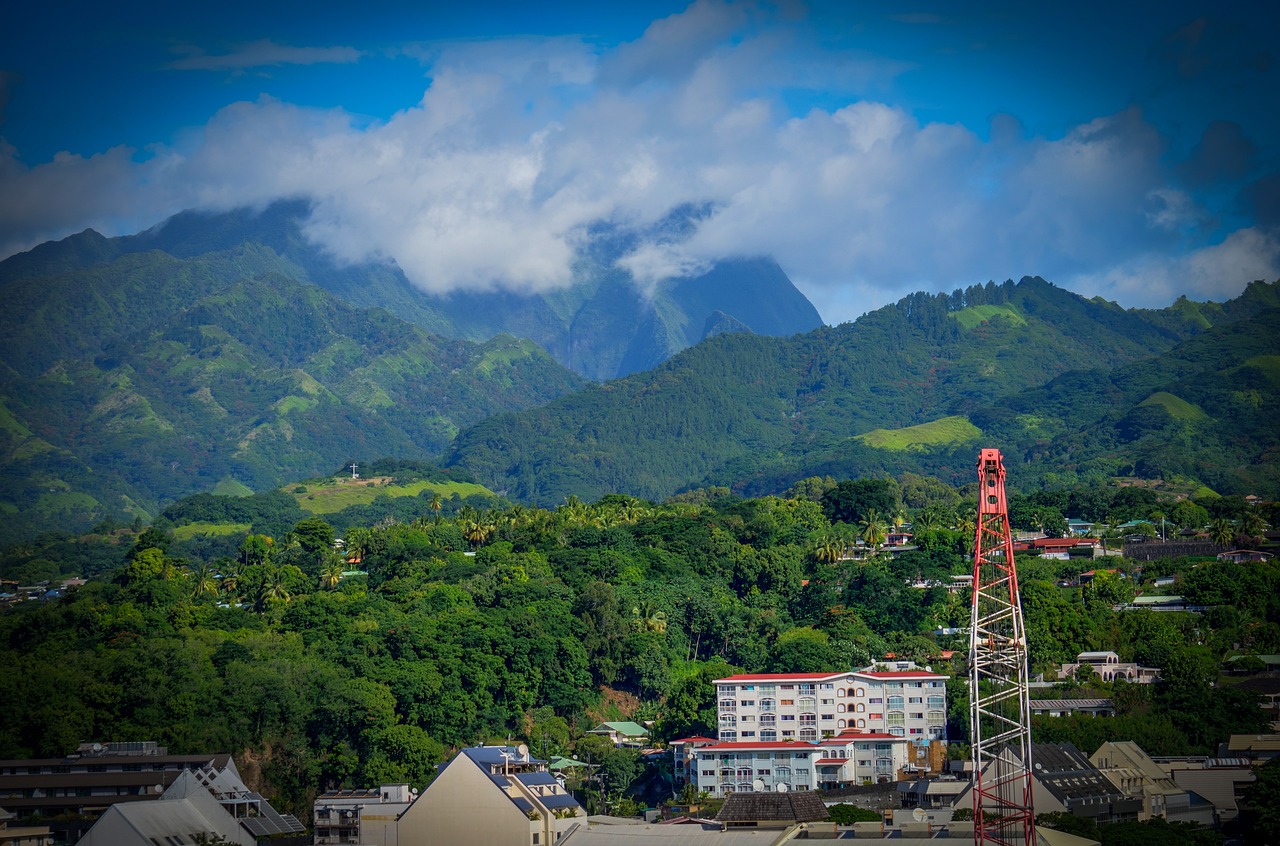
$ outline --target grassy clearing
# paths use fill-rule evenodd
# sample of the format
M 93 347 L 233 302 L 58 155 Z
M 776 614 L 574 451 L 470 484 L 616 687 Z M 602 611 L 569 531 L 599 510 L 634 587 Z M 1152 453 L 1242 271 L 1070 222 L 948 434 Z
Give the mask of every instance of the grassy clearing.
M 251 528 L 251 524 L 245 523 L 222 523 L 196 522 L 174 528 L 173 533 L 175 538 L 179 540 L 189 540 L 194 537 L 201 536 L 218 536 L 248 533 Z
M 972 330 L 982 323 L 990 321 L 993 317 L 1002 317 L 1010 321 L 1015 325 L 1025 325 L 1026 321 L 1011 305 L 980 305 L 967 307 L 959 311 L 951 312 L 948 316 L 957 321 L 967 330 Z
M 379 496 L 401 497 L 416 496 L 425 491 L 438 493 L 442 499 L 450 499 L 455 492 L 461 499 L 476 494 L 493 496 L 492 492 L 480 485 L 471 483 L 418 481 L 403 485 L 390 484 L 390 479 L 385 477 L 353 480 L 348 478 L 313 480 L 286 486 L 282 490 L 295 497 L 302 509 L 316 515 L 336 513 L 349 506 L 372 503 Z M 305 488 L 305 492 L 297 492 L 298 487 Z
M 874 448 L 895 451 L 920 450 L 932 446 L 967 442 L 981 437 L 982 431 L 963 416 L 950 416 L 926 423 L 895 430 L 876 429 L 855 437 Z
M 1196 406 L 1168 392 L 1157 392 L 1141 402 L 1141 406 L 1157 405 L 1161 406 L 1176 420 L 1184 422 L 1196 422 L 1208 419 L 1207 415 Z

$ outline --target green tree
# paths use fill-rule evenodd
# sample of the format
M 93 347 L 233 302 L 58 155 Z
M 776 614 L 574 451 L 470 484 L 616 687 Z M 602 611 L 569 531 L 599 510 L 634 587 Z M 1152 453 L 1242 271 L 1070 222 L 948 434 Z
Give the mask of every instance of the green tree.
M 1248 824 L 1248 842 L 1252 844 L 1269 844 L 1280 843 L 1280 758 L 1274 758 L 1255 770 L 1256 780 L 1247 787 L 1243 795 L 1244 815 Z

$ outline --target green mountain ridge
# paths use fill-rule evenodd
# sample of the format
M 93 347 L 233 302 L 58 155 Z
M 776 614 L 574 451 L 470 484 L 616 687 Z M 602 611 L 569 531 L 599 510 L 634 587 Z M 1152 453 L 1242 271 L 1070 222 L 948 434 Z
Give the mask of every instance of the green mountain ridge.
M 243 251 L 256 252 L 273 263 L 273 269 L 295 279 L 316 284 L 357 307 L 380 307 L 435 334 L 480 342 L 504 333 L 536 341 L 564 366 L 597 381 L 647 369 L 703 339 L 705 322 L 718 311 L 761 334 L 787 336 L 820 327 L 822 318 L 771 258 L 741 258 L 719 262 L 700 276 L 660 280 L 652 290 L 644 293 L 616 262 L 635 241 L 630 233 L 602 231 L 575 261 L 572 285 L 543 293 L 520 294 L 502 290 L 431 295 L 414 287 L 394 263 L 339 264 L 306 238 L 303 229 L 311 208 L 302 201 L 281 201 L 262 209 L 241 209 L 217 213 L 184 211 L 137 235 L 108 239 L 90 230 L 0 262 L 0 287 L 21 279 L 28 282 L 109 263 L 127 255 L 159 253 L 177 260 Z
M 440 339 L 381 310 L 357 309 L 277 271 L 272 251 L 254 245 L 186 260 L 158 253 L 129 254 L 36 283 L 22 280 L 5 283 L 25 305 L 0 322 L 5 352 L 0 387 L 5 413 L 0 430 L 6 510 L 22 516 L 3 530 L 8 538 L 47 528 L 81 526 L 107 515 L 154 513 L 162 503 L 232 478 L 257 490 L 330 468 L 341 461 L 386 455 L 420 457 L 445 450 L 459 428 L 496 412 L 534 406 L 582 385 L 532 342 L 501 335 L 481 344 Z M 269 270 L 225 284 L 230 268 L 247 271 Z
M 551 504 L 570 494 L 588 498 L 614 491 L 659 499 L 691 486 L 728 484 L 749 495 L 777 492 L 802 476 L 829 474 L 844 478 L 907 471 L 928 472 L 950 481 L 967 481 L 972 474 L 972 443 L 947 439 L 912 450 L 880 449 L 854 436 L 965 417 L 982 432 L 982 438 L 1024 458 L 1011 473 L 1026 480 L 1114 474 L 1122 469 L 1189 474 L 1234 491 L 1246 483 L 1268 484 L 1273 472 L 1213 474 L 1203 460 L 1178 462 L 1146 458 L 1153 448 L 1128 459 L 1098 427 L 1120 425 L 1129 410 L 1163 388 L 1202 409 L 1212 407 L 1195 398 L 1205 382 L 1240 364 L 1239 357 L 1270 354 L 1280 334 L 1252 322 L 1276 300 L 1276 285 L 1253 285 L 1238 299 L 1195 309 L 1217 326 L 1183 320 L 1178 312 L 1129 311 L 1104 301 L 1090 301 L 1031 276 L 1016 284 L 978 286 L 950 295 L 915 294 L 845 325 L 787 339 L 729 335 L 711 339 L 652 370 L 562 398 L 542 408 L 485 420 L 459 435 L 449 462 L 524 502 Z M 1195 454 L 1219 452 L 1235 464 L 1275 464 L 1264 449 L 1275 440 L 1260 412 L 1244 424 L 1221 419 L 1211 430 L 1214 445 Z M 1259 383 L 1257 407 L 1269 409 L 1276 392 Z

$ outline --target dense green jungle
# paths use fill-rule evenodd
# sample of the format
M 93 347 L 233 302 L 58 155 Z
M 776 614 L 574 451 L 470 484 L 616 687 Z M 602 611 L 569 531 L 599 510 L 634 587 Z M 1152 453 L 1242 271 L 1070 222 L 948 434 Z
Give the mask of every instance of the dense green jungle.
M 78 575 L 89 581 L 43 601 L 19 602 L 0 614 L 0 655 L 9 680 L 0 689 L 0 757 L 64 754 L 84 740 L 157 740 L 174 752 L 232 750 L 261 790 L 300 813 L 319 789 L 405 780 L 421 787 L 457 745 L 519 737 L 541 755 L 572 753 L 600 763 L 604 793 L 618 802 L 643 768 L 634 750 L 615 750 L 583 732 L 605 719 L 653 720 L 658 739 L 714 730 L 713 679 L 737 671 L 823 671 L 867 665 L 890 653 L 961 674 L 965 644 L 938 631 L 967 623 L 968 595 L 946 590 L 952 574 L 969 572 L 975 485 L 956 487 L 917 473 L 862 479 L 805 478 L 780 496 L 744 498 L 723 487 L 697 489 L 656 502 L 614 494 L 589 504 L 572 497 L 552 509 L 522 506 L 484 493 L 460 497 L 456 475 L 424 463 L 389 460 L 369 465 L 384 490 L 421 490 L 417 495 L 380 495 L 319 516 L 302 509 L 317 494 L 361 485 L 340 472 L 249 497 L 201 494 L 171 505 L 149 526 L 104 522 L 85 535 L 49 534 L 5 549 L 0 575 L 26 584 Z M 1266 712 L 1221 669 L 1228 655 L 1280 653 L 1280 564 L 1168 558 L 1138 566 L 1112 540 L 1112 559 L 1019 560 L 1033 671 L 1047 673 L 1082 650 L 1114 649 L 1125 660 L 1161 668 L 1162 682 L 1153 686 L 1066 679 L 1050 692 L 1058 696 L 1084 685 L 1117 702 L 1115 719 L 1036 719 L 1035 738 L 1093 748 L 1106 739 L 1134 739 L 1152 754 L 1209 753 L 1231 733 L 1265 731 Z M 1061 534 L 1067 515 L 1095 521 L 1103 534 L 1124 533 L 1127 520 L 1149 520 L 1148 531 L 1207 528 L 1220 544 L 1255 543 L 1280 514 L 1235 496 L 1172 497 L 1144 486 L 1078 486 L 1011 497 L 1013 525 Z M 1202 614 L 1115 609 L 1162 576 L 1174 576 L 1177 593 L 1210 609 Z M 948 686 L 952 750 L 963 755 L 968 727 L 964 684 Z M 910 520 L 917 549 L 892 556 L 880 549 L 890 528 Z M 1083 589 L 1069 584 L 1085 569 L 1108 569 Z

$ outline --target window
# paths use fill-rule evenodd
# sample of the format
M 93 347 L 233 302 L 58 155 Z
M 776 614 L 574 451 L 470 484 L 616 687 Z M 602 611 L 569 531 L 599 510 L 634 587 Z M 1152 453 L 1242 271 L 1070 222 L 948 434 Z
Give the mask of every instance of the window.
M 705 769 L 701 771 L 701 775 L 705 777 L 712 777 L 716 774 L 714 769 Z
M 908 697 L 908 704 L 923 704 L 923 697 L 916 696 L 914 697 Z
M 775 729 L 762 729 L 760 732 L 760 741 L 776 741 L 777 737 L 777 733 Z
M 892 709 L 897 708 L 899 709 L 904 707 L 904 698 L 900 695 L 892 695 L 888 697 L 888 706 Z
M 760 711 L 774 711 L 776 706 L 775 700 L 768 698 L 760 699 Z
M 837 712 L 840 713 L 845 713 L 845 705 L 844 703 L 840 703 L 837 707 Z
M 795 734 L 794 730 L 782 730 L 782 738 L 794 738 Z
M 833 705 L 835 700 L 831 698 L 820 698 L 820 705 Z
M 723 742 L 736 742 L 737 738 L 737 731 L 732 731 L 722 730 L 719 734 L 719 739 Z
M 871 760 L 867 759 L 859 759 L 857 763 L 858 767 L 871 767 Z
M 755 721 L 755 717 L 751 715 L 744 715 L 739 718 L 741 723 L 749 723 Z
M 740 706 L 746 708 L 750 708 L 755 706 L 755 700 L 748 699 L 744 699 L 739 702 Z
M 794 714 L 781 714 L 781 720 L 785 722 L 794 722 L 796 718 Z
M 846 723 L 844 719 L 840 719 L 837 723 L 837 727 L 842 729 L 846 727 Z
M 739 736 L 744 740 L 749 738 L 754 739 L 756 734 L 754 731 L 742 731 Z
M 836 693 L 837 697 L 843 698 L 845 695 L 845 690 L 843 689 L 838 689 Z
M 900 726 L 905 724 L 905 716 L 903 712 L 897 711 L 889 711 L 887 719 L 887 724 L 891 726 Z
M 883 714 L 879 712 L 873 712 L 868 715 L 870 719 L 878 720 L 883 718 Z
M 820 719 L 824 721 L 829 721 L 834 719 L 834 714 L 821 714 Z
M 857 703 L 856 712 L 863 713 L 866 707 L 861 703 Z
M 912 735 L 922 735 L 924 730 L 921 728 L 911 728 L 909 732 Z
M 905 736 L 905 729 L 900 726 L 891 726 L 888 730 L 888 734 L 899 737 Z
M 736 709 L 736 700 L 728 699 L 722 699 L 719 703 L 719 708 L 722 710 L 731 710 Z
M 869 699 L 869 703 L 877 705 L 883 704 L 883 697 L 874 697 Z
M 719 688 L 719 692 L 722 694 L 732 694 L 736 692 L 736 685 L 721 685 Z
M 784 699 L 786 698 L 780 700 L 780 705 L 785 706 L 794 706 L 794 699 Z
M 930 695 L 928 699 L 927 703 L 930 708 L 940 708 L 945 707 L 945 701 L 943 696 Z

